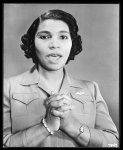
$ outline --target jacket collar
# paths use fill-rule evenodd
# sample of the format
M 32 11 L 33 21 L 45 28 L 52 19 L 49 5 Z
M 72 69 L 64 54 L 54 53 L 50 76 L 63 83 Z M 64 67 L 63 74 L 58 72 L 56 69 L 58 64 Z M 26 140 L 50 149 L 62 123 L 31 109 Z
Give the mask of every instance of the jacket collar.
M 41 86 L 40 75 L 37 69 L 37 67 L 35 64 L 30 70 L 24 73 L 22 78 L 20 82 L 21 85 L 28 85 L 39 84 L 39 86 Z M 79 80 L 74 79 L 68 75 L 68 73 L 64 67 L 64 74 L 65 72 L 64 76 L 64 80 L 63 81 L 61 90 L 62 90 L 66 88 L 67 91 L 67 87 L 71 87 L 70 86 L 72 87 L 83 88 L 82 85 Z
M 39 82 L 39 78 L 40 76 L 38 72 L 37 67 L 35 64 L 33 67 L 22 75 L 22 78 L 20 82 L 21 85 L 28 85 L 37 84 Z

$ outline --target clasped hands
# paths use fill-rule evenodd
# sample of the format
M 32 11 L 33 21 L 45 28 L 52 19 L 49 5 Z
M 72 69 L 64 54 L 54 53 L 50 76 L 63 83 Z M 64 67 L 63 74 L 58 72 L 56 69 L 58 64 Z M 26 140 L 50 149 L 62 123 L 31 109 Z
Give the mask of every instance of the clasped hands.
M 62 130 L 66 131 L 70 128 L 71 124 L 71 123 L 75 122 L 74 118 L 71 111 L 74 107 L 73 104 L 73 100 L 69 97 L 65 95 L 61 94 L 62 95 L 58 94 L 53 94 L 55 95 L 52 95 L 48 98 L 46 102 L 47 106 L 47 111 L 46 116 L 45 118 L 48 126 L 52 131 L 56 131 L 60 128 Z

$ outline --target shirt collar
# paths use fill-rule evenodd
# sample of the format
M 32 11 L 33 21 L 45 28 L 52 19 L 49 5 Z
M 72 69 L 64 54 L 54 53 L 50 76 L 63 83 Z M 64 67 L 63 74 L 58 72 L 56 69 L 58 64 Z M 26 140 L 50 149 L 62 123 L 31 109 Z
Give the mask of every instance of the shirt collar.
M 38 84 L 39 87 L 43 89 L 44 89 L 44 87 L 41 80 L 40 79 L 40 75 L 37 69 L 37 67 L 35 64 L 30 70 L 24 73 L 21 81 L 20 82 L 21 85 L 29 85 Z M 82 88 L 82 84 L 78 80 L 74 79 L 68 75 L 68 73 L 64 67 L 64 77 L 61 88 L 59 92 L 59 93 L 64 94 L 62 93 L 66 94 L 70 91 L 70 87 Z

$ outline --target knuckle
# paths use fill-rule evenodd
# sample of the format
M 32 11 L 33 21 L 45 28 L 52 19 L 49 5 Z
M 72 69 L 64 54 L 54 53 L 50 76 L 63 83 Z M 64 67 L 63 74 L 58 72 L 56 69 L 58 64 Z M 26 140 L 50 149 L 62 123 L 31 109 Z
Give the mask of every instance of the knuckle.
M 60 94 L 56 95 L 56 99 L 58 100 L 62 97 L 59 95 Z
M 63 112 L 61 114 L 62 119 L 63 118 L 65 117 L 65 116 Z
M 59 102 L 58 100 L 58 106 L 62 106 L 63 101 L 62 103 L 61 99 Z

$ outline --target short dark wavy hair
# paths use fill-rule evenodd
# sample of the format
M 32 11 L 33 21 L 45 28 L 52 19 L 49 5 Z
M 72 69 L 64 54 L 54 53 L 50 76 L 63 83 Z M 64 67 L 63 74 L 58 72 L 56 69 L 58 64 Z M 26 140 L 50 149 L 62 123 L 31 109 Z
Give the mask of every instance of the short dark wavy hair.
M 82 50 L 82 42 L 81 37 L 78 33 L 78 26 L 76 21 L 74 17 L 70 14 L 61 10 L 55 9 L 53 10 L 49 10 L 49 11 L 44 13 L 37 18 L 32 24 L 29 28 L 26 34 L 24 34 L 21 38 L 22 44 L 20 45 L 22 50 L 25 52 L 25 56 L 28 58 L 32 58 L 33 62 L 36 64 L 38 64 L 38 58 L 35 51 L 35 45 L 34 43 L 35 35 L 37 31 L 39 25 L 41 21 L 43 21 L 49 19 L 61 20 L 65 22 L 68 26 L 70 31 L 70 35 L 72 40 L 72 46 L 69 57 L 68 58 L 66 64 L 71 60 L 74 60 L 75 55 L 79 54 Z

